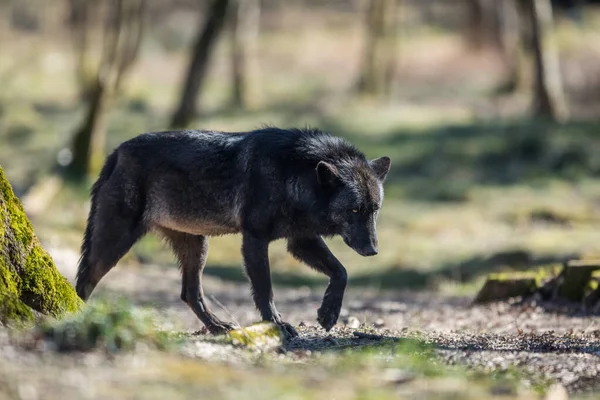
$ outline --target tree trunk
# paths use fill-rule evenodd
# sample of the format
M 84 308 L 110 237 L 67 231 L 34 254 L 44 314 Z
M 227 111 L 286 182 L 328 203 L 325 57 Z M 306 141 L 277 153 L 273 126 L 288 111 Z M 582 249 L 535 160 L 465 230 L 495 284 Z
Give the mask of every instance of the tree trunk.
M 553 34 L 553 23 L 552 8 L 550 0 L 525 0 L 528 14 L 532 29 L 532 41 L 534 68 L 534 88 L 533 111 L 534 115 L 559 121 L 565 121 L 568 117 L 568 110 L 563 90 L 557 49 Z
M 503 46 L 502 39 L 502 19 L 503 15 L 501 9 L 506 0 L 467 0 L 467 16 L 466 39 L 468 44 L 475 49 L 480 49 L 487 45 L 499 48 Z
M 186 77 L 183 83 L 179 104 L 173 116 L 171 123 L 171 128 L 183 127 L 189 124 L 196 111 L 196 106 L 200 92 L 206 76 L 213 49 L 222 30 L 224 24 L 229 3 L 229 0 L 214 0 L 205 19 L 204 27 L 199 33 L 193 48 Z
M 74 48 L 76 52 L 76 77 L 79 89 L 79 97 L 81 101 L 88 101 L 89 97 L 88 91 L 90 87 L 90 83 L 93 79 L 93 64 L 91 56 L 90 35 L 90 14 L 95 11 L 98 11 L 97 4 L 93 4 L 85 0 L 70 0 L 70 9 L 69 24 L 73 41 Z M 96 6 L 96 9 L 92 10 L 92 6 Z
M 104 157 L 105 131 L 105 112 L 108 99 L 106 88 L 101 82 L 97 82 L 95 88 L 89 95 L 89 99 L 90 103 L 84 120 L 81 126 L 76 132 L 73 142 L 72 154 L 73 158 L 67 169 L 69 176 L 75 179 L 82 179 L 89 175 L 94 175 L 99 172 Z
M 139 50 L 143 31 L 143 18 L 145 6 L 145 0 L 111 0 L 107 2 L 106 19 L 102 32 L 102 53 L 100 58 L 93 69 L 93 79 L 81 91 L 85 96 L 89 104 L 83 121 L 74 136 L 71 148 L 72 159 L 66 170 L 66 175 L 75 180 L 81 180 L 88 176 L 94 176 L 100 171 L 105 155 L 106 132 L 105 127 L 105 114 L 112 99 L 119 89 L 124 76 L 134 62 Z M 82 38 L 76 35 L 88 38 L 93 27 L 89 25 L 74 26 L 76 47 L 78 54 L 86 53 L 87 42 L 82 44 Z M 89 6 L 89 2 L 81 3 L 82 0 L 72 0 L 73 7 Z M 76 22 L 81 19 L 74 18 Z M 86 84 L 84 79 L 81 84 Z
M 466 40 L 471 47 L 478 49 L 482 47 L 484 42 L 482 33 L 485 31 L 486 27 L 484 15 L 484 8 L 482 2 L 484 0 L 466 0 L 467 12 Z
M 358 89 L 361 94 L 365 94 L 379 96 L 389 93 L 390 85 L 393 73 L 395 62 L 395 32 L 396 0 L 369 0 L 366 16 L 365 42 L 362 65 L 362 69 L 358 84 Z
M 499 1 L 498 12 L 502 14 L 500 18 L 501 24 L 501 48 L 504 60 L 508 70 L 508 75 L 506 80 L 499 89 L 499 92 L 505 93 L 526 92 L 530 90 L 532 78 L 530 61 L 528 55 L 531 51 L 531 28 L 524 17 L 526 15 L 525 6 L 522 0 L 512 0 L 508 1 L 500 0 L 496 0 Z
M 5 324 L 20 320 L 33 319 L 32 309 L 58 318 L 68 312 L 75 311 L 83 304 L 69 283 L 57 270 L 51 258 L 42 247 L 35 235 L 21 204 L 4 175 L 0 166 L 0 322 Z
M 260 0 L 233 0 L 231 7 L 231 45 L 232 91 L 231 106 L 235 108 L 245 108 L 250 97 L 248 94 L 249 88 L 249 78 L 252 74 L 252 67 L 255 61 L 256 43 L 259 29 L 260 9 Z

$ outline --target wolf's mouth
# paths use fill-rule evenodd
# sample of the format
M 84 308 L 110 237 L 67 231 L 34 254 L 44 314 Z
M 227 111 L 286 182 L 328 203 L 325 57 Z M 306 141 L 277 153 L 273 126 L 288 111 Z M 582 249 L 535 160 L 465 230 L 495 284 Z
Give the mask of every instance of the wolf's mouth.
M 378 253 L 376 249 L 372 248 L 368 249 L 364 248 L 359 248 L 351 244 L 350 240 L 346 237 L 342 236 L 344 243 L 358 254 L 365 257 L 373 256 L 377 254 Z

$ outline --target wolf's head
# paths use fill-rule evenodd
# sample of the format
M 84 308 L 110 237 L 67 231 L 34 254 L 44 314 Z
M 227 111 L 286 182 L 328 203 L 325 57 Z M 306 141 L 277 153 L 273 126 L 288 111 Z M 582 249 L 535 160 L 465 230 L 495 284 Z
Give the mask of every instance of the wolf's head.
M 372 256 L 378 254 L 378 243 L 376 231 L 376 220 L 383 201 L 383 183 L 389 171 L 391 162 L 388 156 L 369 161 L 355 158 L 343 160 L 333 163 L 320 161 L 316 168 L 317 179 L 320 185 L 329 192 L 329 206 L 328 221 L 342 237 L 345 243 L 359 254 L 363 256 Z

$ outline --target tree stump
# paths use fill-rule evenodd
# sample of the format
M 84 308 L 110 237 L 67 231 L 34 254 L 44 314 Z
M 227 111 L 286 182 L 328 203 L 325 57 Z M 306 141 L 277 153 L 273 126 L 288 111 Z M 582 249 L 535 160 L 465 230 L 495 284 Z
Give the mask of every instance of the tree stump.
M 579 302 L 583 300 L 586 290 L 595 270 L 600 270 L 600 260 L 572 260 L 567 262 L 566 261 L 560 280 L 558 290 L 558 295 L 559 297 L 567 300 Z
M 475 298 L 474 303 L 481 303 L 504 300 L 519 296 L 523 297 L 538 293 L 542 299 L 551 300 L 561 299 L 582 304 L 588 310 L 595 311 L 600 309 L 600 260 L 571 260 L 566 262 L 562 266 L 556 265 L 551 265 L 525 272 L 509 272 L 497 274 L 490 274 L 484 285 Z
M 531 295 L 536 291 L 538 287 L 535 273 L 509 273 L 507 274 L 490 274 L 484 285 L 477 295 L 474 301 L 475 304 L 481 304 L 500 300 L 504 300 L 515 297 L 523 297 Z

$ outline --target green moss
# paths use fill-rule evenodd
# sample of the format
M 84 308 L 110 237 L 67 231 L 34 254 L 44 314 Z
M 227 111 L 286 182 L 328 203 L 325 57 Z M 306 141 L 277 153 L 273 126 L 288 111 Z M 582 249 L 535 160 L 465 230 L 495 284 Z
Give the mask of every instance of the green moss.
M 558 264 L 553 264 L 540 267 L 534 270 L 524 271 L 509 271 L 489 274 L 488 278 L 493 280 L 502 281 L 529 279 L 527 278 L 535 279 L 535 283 L 538 288 L 550 280 L 556 277 L 560 273 L 562 266 Z
M 5 219 L 6 219 L 4 210 L 1 206 L 0 208 L 0 244 L 2 244 L 4 240 L 5 229 L 4 224 Z
M 8 268 L 2 258 L 0 258 L 0 321 L 4 324 L 17 321 L 28 321 L 33 319 L 33 314 L 29 308 L 19 299 L 19 293 L 15 281 L 15 277 Z
M 57 270 L 51 258 L 41 246 L 34 233 L 31 225 L 18 198 L 14 194 L 0 166 L 0 318 L 4 323 L 17 319 L 30 319 L 33 315 L 29 307 L 43 313 L 58 317 L 68 312 L 76 311 L 82 303 L 71 285 Z
M 499 281 L 508 281 L 524 279 L 535 278 L 535 272 L 531 271 L 523 272 L 513 272 L 509 272 L 493 273 L 489 274 L 489 279 Z
M 11 187 L 0 168 L 0 188 L 1 198 L 0 202 L 4 207 L 6 215 L 4 217 L 4 223 L 8 222 L 8 226 L 12 233 L 14 240 L 26 249 L 34 238 L 33 229 L 25 213 L 19 200 L 15 195 Z
M 280 327 L 273 323 L 269 322 L 260 322 L 246 327 L 234 330 L 228 333 L 228 339 L 235 345 L 259 349 L 263 350 L 280 347 L 283 343 L 284 337 Z
M 600 285 L 600 270 L 596 270 L 598 271 L 593 271 L 592 274 L 591 278 L 588 284 L 588 289 L 591 291 L 597 290 Z
M 82 303 L 81 299 L 79 298 L 66 278 L 59 273 L 50 257 L 43 249 L 36 239 L 34 246 L 25 260 L 25 265 L 21 279 L 21 283 L 20 287 L 21 297 L 31 298 L 33 303 L 32 307 L 44 313 L 56 316 L 60 316 L 68 312 L 73 312 L 79 309 Z

